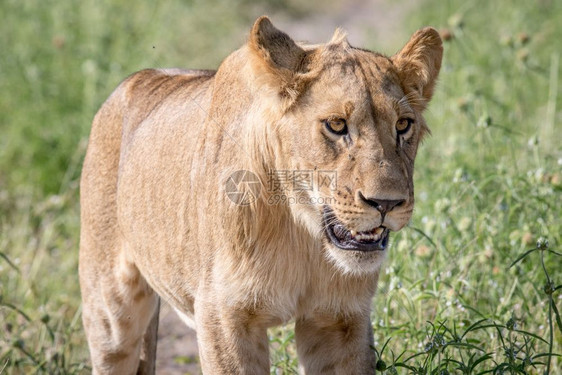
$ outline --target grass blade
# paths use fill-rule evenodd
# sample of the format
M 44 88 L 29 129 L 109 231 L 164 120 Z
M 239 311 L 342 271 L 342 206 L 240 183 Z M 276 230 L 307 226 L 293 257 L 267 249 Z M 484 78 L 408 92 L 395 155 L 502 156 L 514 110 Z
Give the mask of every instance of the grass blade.
M 521 255 L 513 262 L 511 264 L 508 268 L 509 269 L 513 267 L 516 264 L 528 255 L 534 251 L 539 250 L 536 248 L 534 248 L 527 251 Z
M 559 330 L 562 334 L 562 320 L 554 299 L 551 299 L 552 308 L 553 308 L 555 316 L 555 319 Z
M 18 267 L 11 261 L 7 255 L 2 252 L 0 252 L 0 258 L 3 258 L 9 265 L 12 268 L 17 272 L 20 273 L 20 271 Z

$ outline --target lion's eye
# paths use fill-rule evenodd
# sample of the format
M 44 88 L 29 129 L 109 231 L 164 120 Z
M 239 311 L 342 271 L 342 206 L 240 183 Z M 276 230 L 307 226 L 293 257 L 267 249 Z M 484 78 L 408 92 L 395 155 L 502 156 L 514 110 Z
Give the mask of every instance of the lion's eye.
M 347 125 L 345 120 L 343 119 L 331 119 L 329 120 L 325 120 L 323 121 L 327 129 L 331 132 L 338 135 L 342 135 L 347 133 Z
M 412 118 L 403 118 L 399 120 L 398 120 L 396 124 L 396 129 L 398 134 L 401 135 L 407 133 L 410 129 L 414 121 Z

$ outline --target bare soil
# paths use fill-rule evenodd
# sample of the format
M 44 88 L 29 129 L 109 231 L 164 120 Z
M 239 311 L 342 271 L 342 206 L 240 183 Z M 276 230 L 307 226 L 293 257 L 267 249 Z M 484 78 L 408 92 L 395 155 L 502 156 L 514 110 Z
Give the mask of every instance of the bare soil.
M 160 313 L 157 353 L 156 374 L 161 375 L 194 374 L 201 374 L 200 370 L 197 345 L 196 336 L 195 331 L 186 326 L 174 311 L 167 303 L 162 302 Z

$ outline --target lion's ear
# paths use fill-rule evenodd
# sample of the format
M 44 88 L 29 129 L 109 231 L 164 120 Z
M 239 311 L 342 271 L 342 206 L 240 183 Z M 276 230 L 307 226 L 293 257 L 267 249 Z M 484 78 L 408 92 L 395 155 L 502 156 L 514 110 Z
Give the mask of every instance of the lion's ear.
M 429 26 L 414 33 L 409 41 L 402 49 L 402 50 L 392 57 L 394 63 L 398 70 L 398 73 L 403 84 L 408 91 L 413 90 L 419 93 L 424 100 L 423 107 L 427 104 L 432 97 L 438 74 L 440 70 L 443 52 L 442 40 L 438 32 Z
M 259 17 L 253 27 L 250 34 L 248 45 L 250 52 L 250 62 L 258 82 L 267 86 L 267 88 L 276 92 L 282 97 L 294 100 L 299 92 L 298 74 L 302 68 L 303 62 L 306 52 L 301 48 L 285 33 L 277 29 L 266 16 Z

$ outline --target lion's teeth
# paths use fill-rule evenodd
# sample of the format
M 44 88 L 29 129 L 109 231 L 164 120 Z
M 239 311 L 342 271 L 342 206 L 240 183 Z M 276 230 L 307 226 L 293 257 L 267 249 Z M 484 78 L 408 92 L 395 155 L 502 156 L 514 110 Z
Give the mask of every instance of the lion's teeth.
M 376 234 L 358 234 L 354 236 L 355 240 L 361 241 L 362 240 L 373 241 L 377 241 L 380 239 L 380 235 Z
M 375 230 L 375 234 L 380 236 L 383 233 L 384 229 L 383 227 L 377 227 Z
M 350 231 L 352 236 L 356 236 L 357 234 L 358 233 L 354 230 L 352 230 Z

